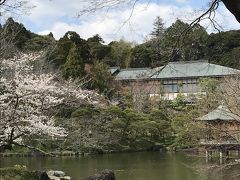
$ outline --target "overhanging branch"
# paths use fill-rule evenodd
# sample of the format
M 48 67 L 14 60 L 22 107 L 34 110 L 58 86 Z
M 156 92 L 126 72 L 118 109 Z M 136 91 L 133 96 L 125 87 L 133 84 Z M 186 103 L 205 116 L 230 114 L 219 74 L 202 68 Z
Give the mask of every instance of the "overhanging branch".
M 228 10 L 235 16 L 236 20 L 240 23 L 240 1 L 238 0 L 222 0 L 222 1 Z
M 51 153 L 49 153 L 41 149 L 31 146 L 23 144 L 17 143 L 18 142 L 13 142 L 14 145 L 22 147 L 25 147 L 32 150 L 35 150 L 45 155 L 52 156 L 54 155 Z
M 0 0 L 0 5 L 3 5 L 6 1 L 7 0 Z

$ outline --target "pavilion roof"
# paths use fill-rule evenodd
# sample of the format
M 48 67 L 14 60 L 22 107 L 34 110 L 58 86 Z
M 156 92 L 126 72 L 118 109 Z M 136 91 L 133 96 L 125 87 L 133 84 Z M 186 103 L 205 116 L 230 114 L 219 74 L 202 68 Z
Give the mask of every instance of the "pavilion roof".
M 204 121 L 218 121 L 216 120 L 223 121 L 240 121 L 240 117 L 237 115 L 231 112 L 226 106 L 222 105 L 221 105 L 216 108 L 216 109 L 201 117 L 197 118 L 197 120 Z

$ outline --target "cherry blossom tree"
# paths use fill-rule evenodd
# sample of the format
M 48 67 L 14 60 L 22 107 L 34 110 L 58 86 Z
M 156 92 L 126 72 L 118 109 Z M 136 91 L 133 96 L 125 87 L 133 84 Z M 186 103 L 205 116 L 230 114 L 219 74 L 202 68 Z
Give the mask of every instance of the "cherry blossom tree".
M 45 135 L 53 137 L 65 137 L 69 134 L 61 125 L 56 126 L 54 120 L 54 109 L 63 104 L 74 106 L 84 103 L 98 104 L 100 101 L 100 95 L 92 91 L 84 90 L 73 82 L 63 82 L 60 80 L 53 74 L 34 73 L 34 63 L 42 57 L 44 53 L 20 54 L 11 59 L 1 59 L 1 70 L 0 93 L 0 150 L 12 149 L 13 145 L 31 147 L 23 143 L 24 138 L 34 135 Z

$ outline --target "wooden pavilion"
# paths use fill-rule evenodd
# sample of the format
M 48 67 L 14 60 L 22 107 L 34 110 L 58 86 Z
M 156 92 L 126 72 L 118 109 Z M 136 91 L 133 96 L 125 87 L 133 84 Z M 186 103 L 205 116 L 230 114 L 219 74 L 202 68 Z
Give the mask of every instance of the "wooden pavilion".
M 206 128 L 206 132 L 205 135 L 201 141 L 200 139 L 200 145 L 205 148 L 206 152 L 206 156 L 207 158 L 211 157 L 212 151 L 219 151 L 220 153 L 220 158 L 221 160 L 223 154 L 221 153 L 225 152 L 228 157 L 229 153 L 229 152 L 233 150 L 238 151 L 240 150 L 240 117 L 237 115 L 233 113 L 225 106 L 221 105 L 216 108 L 216 109 L 201 117 L 197 118 L 197 120 L 203 122 Z

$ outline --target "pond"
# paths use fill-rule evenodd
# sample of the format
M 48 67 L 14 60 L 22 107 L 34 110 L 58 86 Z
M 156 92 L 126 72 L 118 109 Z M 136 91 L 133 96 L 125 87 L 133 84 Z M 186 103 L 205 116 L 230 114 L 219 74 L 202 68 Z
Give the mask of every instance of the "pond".
M 188 155 L 181 153 L 171 153 L 149 152 L 139 152 L 137 153 L 122 153 L 118 154 L 98 155 L 89 156 L 81 157 L 61 157 L 57 158 L 43 157 L 20 157 L 0 158 L 0 167 L 8 167 L 12 166 L 16 164 L 25 165 L 32 170 L 40 170 L 47 169 L 60 170 L 64 171 L 75 179 L 80 180 L 87 176 L 92 175 L 102 170 L 107 169 L 111 169 L 115 171 L 116 177 L 117 180 L 195 180 L 193 179 L 200 180 L 209 179 L 209 176 L 201 172 L 199 172 L 197 167 L 200 165 L 204 166 L 206 165 L 205 158 L 201 158 L 196 156 Z M 214 175 L 215 179 L 220 179 L 215 176 Z

